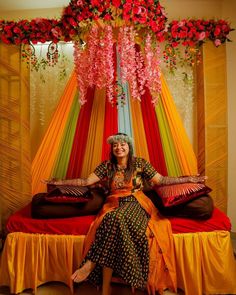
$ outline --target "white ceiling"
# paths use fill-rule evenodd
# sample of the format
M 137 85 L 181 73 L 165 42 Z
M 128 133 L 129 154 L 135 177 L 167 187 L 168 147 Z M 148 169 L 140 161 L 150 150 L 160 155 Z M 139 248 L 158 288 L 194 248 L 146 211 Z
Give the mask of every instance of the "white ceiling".
M 71 0 L 0 0 L 0 11 L 6 11 L 34 9 L 42 9 L 64 7 L 68 5 L 70 1 Z

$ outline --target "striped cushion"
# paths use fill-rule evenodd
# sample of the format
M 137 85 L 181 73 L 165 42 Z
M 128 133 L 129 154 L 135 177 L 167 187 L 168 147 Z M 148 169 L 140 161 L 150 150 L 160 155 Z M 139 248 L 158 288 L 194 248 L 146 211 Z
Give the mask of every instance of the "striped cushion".
M 154 186 L 154 189 L 158 195 L 162 200 L 164 206 L 167 207 L 173 206 L 184 203 L 188 201 L 203 195 L 210 193 L 212 190 L 204 184 L 200 183 L 183 183 L 181 184 L 176 184 L 166 185 Z
M 83 203 L 88 201 L 91 195 L 90 195 L 88 187 L 80 186 L 60 185 L 50 185 L 50 188 L 48 188 L 48 192 L 45 198 L 46 201 L 56 203 L 69 203 L 73 202 L 78 203 Z

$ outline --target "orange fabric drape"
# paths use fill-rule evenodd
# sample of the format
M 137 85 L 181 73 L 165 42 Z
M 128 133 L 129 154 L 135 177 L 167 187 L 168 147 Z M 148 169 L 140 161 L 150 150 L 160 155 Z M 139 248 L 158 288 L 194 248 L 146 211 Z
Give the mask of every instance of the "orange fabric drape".
M 177 289 L 176 279 L 175 262 L 173 240 L 170 222 L 165 218 L 158 217 L 157 211 L 150 199 L 146 197 L 142 191 L 133 194 L 140 204 L 151 217 L 148 224 L 147 237 L 149 242 L 150 252 L 149 275 L 147 289 L 148 287 L 149 294 L 155 295 L 156 290 L 162 292 L 164 289 L 169 288 L 173 290 Z M 109 196 L 103 208 L 96 219 L 92 224 L 88 233 L 86 236 L 84 246 L 83 257 L 85 257 L 95 237 L 96 231 L 106 213 L 113 210 L 118 207 L 119 194 Z M 122 194 L 122 196 L 130 195 L 130 191 L 125 194 Z
M 147 144 L 145 131 L 142 118 L 142 112 L 140 102 L 131 98 L 130 103 L 131 112 L 132 116 L 132 122 L 134 139 L 135 153 L 137 157 L 141 157 L 147 160 L 148 161 L 150 161 L 148 149 Z
M 60 143 L 61 138 L 65 128 L 70 111 L 77 89 L 76 84 L 77 86 L 76 75 L 74 71 L 67 85 L 57 108 L 42 142 L 38 151 L 33 161 L 32 166 L 32 195 L 45 190 L 45 183 L 44 185 L 41 180 L 50 178 L 52 170 L 57 154 Z
M 101 161 L 102 154 L 103 134 L 104 121 L 105 111 L 105 99 L 106 97 L 105 92 L 105 89 L 95 89 L 95 95 L 91 114 L 90 123 L 87 142 L 86 147 L 83 163 L 81 174 L 81 177 L 87 177 L 96 167 Z
M 21 292 L 26 289 L 30 288 L 36 291 L 37 286 L 50 281 L 58 281 L 63 282 L 72 288 L 71 274 L 76 270 L 81 263 L 82 259 L 82 253 L 84 240 L 84 236 L 58 235 L 33 234 L 19 233 L 9 233 L 6 239 L 0 262 L 0 286 L 10 286 L 10 292 L 16 294 Z M 180 234 L 173 234 L 174 251 L 176 262 L 177 284 L 178 288 L 184 290 L 185 295 L 220 294 L 236 294 L 236 262 L 234 258 L 232 245 L 229 232 L 223 231 L 216 231 L 214 232 L 204 232 Z
M 161 97 L 165 113 L 169 123 L 170 128 L 176 147 L 176 151 L 181 167 L 181 171 L 184 171 L 185 175 L 197 174 L 197 160 L 192 147 L 185 130 L 178 112 L 177 111 L 172 97 L 166 82 L 162 74 L 161 78 L 162 88 Z

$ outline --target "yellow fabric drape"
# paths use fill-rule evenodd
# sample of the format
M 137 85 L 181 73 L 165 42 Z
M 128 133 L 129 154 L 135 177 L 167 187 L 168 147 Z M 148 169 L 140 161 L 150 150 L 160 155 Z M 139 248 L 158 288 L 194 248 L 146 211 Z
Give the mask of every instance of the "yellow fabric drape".
M 29 106 L 30 104 L 29 81 L 29 70 L 24 62 L 21 61 L 21 48 L 18 46 L 4 44 L 0 42 L 0 188 L 0 230 L 4 228 L 6 219 L 14 212 L 26 205 L 31 200 L 31 170 L 30 147 Z
M 4 252 L 2 256 L 0 272 L 0 285 L 6 285 L 10 287 L 12 293 L 17 293 L 21 292 L 25 289 L 30 288 L 36 292 L 37 286 L 49 281 L 60 281 L 66 283 L 72 290 L 73 286 L 73 283 L 70 277 L 72 273 L 80 261 L 82 254 L 84 236 L 62 235 L 30 234 L 22 233 L 12 233 L 7 236 L 6 244 L 4 248 Z
M 179 160 L 181 167 L 181 171 L 184 171 L 185 175 L 197 174 L 197 160 L 192 147 L 185 130 L 180 117 L 177 110 L 172 98 L 168 86 L 162 74 L 161 79 L 162 87 L 161 98 L 165 112 L 166 116 L 168 120 L 171 132 L 173 136 L 174 141 L 176 145 L 176 150 Z
M 18 293 L 27 288 L 33 288 L 36 292 L 36 287 L 44 283 L 51 281 L 59 281 L 63 282 L 72 288 L 70 276 L 81 263 L 84 236 L 60 235 L 27 234 L 23 233 L 11 233 L 7 237 L 2 255 L 0 270 L 0 285 L 5 285 L 10 286 L 11 293 Z M 177 286 L 185 291 L 185 295 L 220 294 L 236 294 L 236 262 L 234 258 L 230 237 L 230 233 L 225 231 L 218 231 L 214 232 L 207 232 L 180 234 L 173 234 L 174 240 L 174 248 L 176 260 L 177 280 Z
M 90 122 L 88 135 L 85 154 L 84 157 L 83 165 L 81 173 L 81 177 L 87 177 L 96 167 L 101 161 L 103 138 L 104 121 L 105 115 L 105 101 L 106 97 L 105 92 L 105 88 L 101 89 L 96 89 L 95 92 L 94 100 L 92 108 L 91 117 L 87 119 L 91 121 Z
M 223 231 L 217 231 L 213 232 L 203 232 L 191 234 L 192 233 L 184 234 L 174 234 L 175 251 L 177 259 L 177 263 L 176 267 L 177 271 L 177 275 L 178 287 L 185 290 L 185 294 L 193 295 L 212 294 L 236 294 L 236 261 L 235 261 L 229 232 Z
M 61 138 L 64 131 L 71 108 L 77 89 L 76 84 L 77 86 L 76 75 L 74 71 L 67 85 L 57 108 L 49 126 L 41 144 L 33 161 L 32 166 L 32 193 L 33 195 L 39 192 L 45 191 L 45 183 L 44 185 L 41 180 L 50 178 L 50 174 L 55 161 L 57 157 L 57 154 L 60 143 Z
M 148 161 L 150 161 L 149 156 L 148 148 L 147 145 L 145 131 L 143 123 L 142 115 L 141 106 L 139 101 L 132 98 L 130 99 L 130 103 L 132 118 L 132 122 L 134 138 L 135 153 L 137 157 L 141 157 L 147 160 Z

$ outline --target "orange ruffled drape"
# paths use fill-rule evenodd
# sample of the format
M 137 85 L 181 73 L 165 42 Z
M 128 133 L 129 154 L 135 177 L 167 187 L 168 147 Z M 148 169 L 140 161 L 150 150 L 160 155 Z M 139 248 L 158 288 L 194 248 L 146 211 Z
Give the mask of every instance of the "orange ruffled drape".
M 80 264 L 82 260 L 82 253 L 84 236 L 56 235 L 28 234 L 24 233 L 10 233 L 7 237 L 1 259 L 0 270 L 0 285 L 9 285 L 11 293 L 18 293 L 28 288 L 32 288 L 36 291 L 38 286 L 49 281 L 60 281 L 65 283 L 72 289 L 72 283 L 70 276 Z M 216 231 L 214 232 L 204 232 L 181 234 L 173 234 L 174 242 L 174 250 L 176 259 L 177 281 L 177 286 L 185 291 L 185 295 L 220 294 L 236 294 L 236 262 L 234 258 L 232 246 L 230 238 L 230 233 L 226 231 Z

